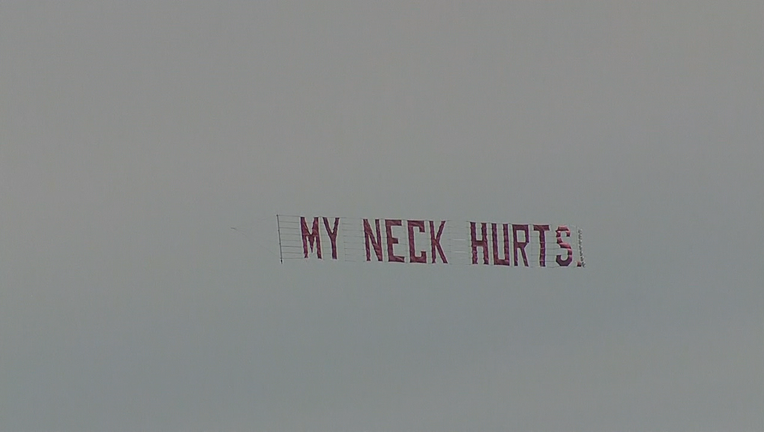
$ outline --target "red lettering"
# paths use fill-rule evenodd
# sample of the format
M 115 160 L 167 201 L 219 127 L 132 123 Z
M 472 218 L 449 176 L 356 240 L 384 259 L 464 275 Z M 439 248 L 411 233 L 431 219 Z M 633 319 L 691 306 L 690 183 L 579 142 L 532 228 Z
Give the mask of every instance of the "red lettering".
M 572 261 L 572 248 L 570 244 L 564 241 L 562 237 L 562 233 L 565 233 L 566 237 L 570 237 L 571 230 L 566 226 L 559 226 L 556 231 L 556 237 L 557 243 L 559 247 L 567 251 L 567 256 L 564 260 L 561 255 L 556 255 L 556 261 L 558 265 L 563 266 L 568 266 Z
M 407 223 L 408 235 L 409 257 L 411 263 L 427 263 L 426 251 L 421 251 L 420 255 L 416 255 L 415 240 L 414 228 L 417 228 L 420 233 L 425 233 L 425 222 L 421 220 L 408 220 Z
M 478 264 L 477 255 L 477 248 L 480 247 L 483 249 L 483 263 L 487 266 L 489 263 L 488 253 L 487 234 L 487 223 L 481 223 L 481 230 L 482 238 L 478 240 L 476 234 L 476 222 L 470 222 L 471 247 L 472 253 L 472 264 Z
M 383 261 L 383 254 L 381 244 L 380 219 L 375 219 L 376 237 L 367 219 L 363 219 L 364 236 L 365 240 L 366 260 L 371 262 L 370 243 L 373 248 L 378 261 Z
M 404 256 L 399 256 L 394 254 L 394 245 L 398 243 L 398 239 L 394 237 L 392 231 L 392 227 L 397 226 L 402 226 L 402 221 L 399 219 L 393 219 L 391 220 L 385 219 L 385 224 L 387 244 L 388 258 L 388 262 L 404 262 Z
M 434 221 L 429 221 L 432 262 L 432 263 L 436 263 L 436 251 L 440 256 L 443 263 L 448 263 L 440 243 L 441 237 L 446 221 L 441 221 L 436 235 L 434 227 Z
M 493 261 L 494 265 L 510 266 L 509 255 L 509 233 L 508 224 L 503 224 L 503 246 L 504 258 L 500 258 L 499 255 L 498 239 L 497 224 L 492 222 L 491 227 L 492 240 L 493 252 Z
M 547 230 L 548 232 L 550 228 L 549 225 L 534 225 L 534 231 L 537 231 L 539 234 L 539 243 L 540 247 L 539 258 L 539 267 L 546 267 L 546 244 L 545 235 Z
M 308 244 L 310 244 L 310 251 L 313 252 L 315 243 L 315 251 L 318 259 L 322 259 L 322 252 L 320 240 L 319 221 L 319 217 L 313 218 L 312 231 L 309 230 L 305 218 L 301 216 L 301 226 L 302 238 L 304 253 L 304 257 L 308 259 L 309 253 L 308 248 Z
M 525 248 L 529 242 L 529 229 L 528 225 L 522 224 L 512 224 L 513 238 L 513 250 L 514 266 L 518 266 L 518 249 L 523 257 L 524 266 L 528 267 L 529 266 L 526 253 Z M 520 242 L 517 235 L 521 230 L 524 234 L 524 241 Z
M 330 228 L 328 218 L 324 217 L 323 219 L 325 227 L 328 233 L 330 240 L 332 252 L 332 259 L 337 259 L 337 246 L 336 242 L 338 230 L 339 218 L 335 218 L 333 230 Z

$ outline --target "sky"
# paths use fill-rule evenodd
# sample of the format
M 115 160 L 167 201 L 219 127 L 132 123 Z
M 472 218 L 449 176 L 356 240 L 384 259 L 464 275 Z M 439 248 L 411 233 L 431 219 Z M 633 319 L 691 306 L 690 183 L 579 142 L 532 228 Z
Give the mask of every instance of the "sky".
M 137 1 L 5 1 L 0 4 L 0 431 L 613 431 L 764 431 L 764 289 L 761 281 L 764 201 L 764 4 L 756 1 L 398 1 L 161 2 Z M 583 229 L 587 268 L 567 270 L 347 263 L 279 263 L 276 213 L 313 216 L 382 217 L 575 224 Z

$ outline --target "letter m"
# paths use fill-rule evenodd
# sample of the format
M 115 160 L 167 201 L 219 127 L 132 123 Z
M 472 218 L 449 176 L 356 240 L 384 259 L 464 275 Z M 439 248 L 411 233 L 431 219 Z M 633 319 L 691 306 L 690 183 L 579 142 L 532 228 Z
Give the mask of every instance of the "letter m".
M 308 246 L 310 245 L 310 252 L 315 251 L 318 259 L 322 259 L 322 254 L 320 233 L 319 226 L 319 218 L 317 217 L 313 218 L 312 231 L 308 228 L 305 217 L 301 217 L 301 226 L 303 249 L 305 258 L 309 258 L 309 250 Z

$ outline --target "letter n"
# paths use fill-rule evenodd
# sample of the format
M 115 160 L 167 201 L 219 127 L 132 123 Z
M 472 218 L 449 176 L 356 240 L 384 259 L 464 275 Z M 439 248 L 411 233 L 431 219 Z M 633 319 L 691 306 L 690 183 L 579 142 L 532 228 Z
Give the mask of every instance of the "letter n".
M 371 261 L 371 257 L 370 242 L 378 261 L 383 261 L 383 255 L 381 241 L 380 220 L 375 218 L 375 223 L 376 233 L 373 232 L 368 219 L 363 219 L 363 226 L 365 243 L 366 259 L 367 261 Z

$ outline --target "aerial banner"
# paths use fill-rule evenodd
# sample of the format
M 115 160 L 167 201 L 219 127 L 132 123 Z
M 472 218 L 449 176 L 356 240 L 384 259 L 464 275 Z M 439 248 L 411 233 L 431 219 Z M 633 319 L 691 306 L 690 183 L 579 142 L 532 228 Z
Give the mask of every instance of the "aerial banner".
M 282 262 L 291 260 L 401 263 L 431 265 L 453 264 L 487 266 L 551 268 L 585 267 L 582 244 L 582 231 L 575 226 L 566 224 L 539 224 L 481 221 L 461 221 L 422 219 L 356 218 L 291 215 L 277 215 L 280 256 Z

